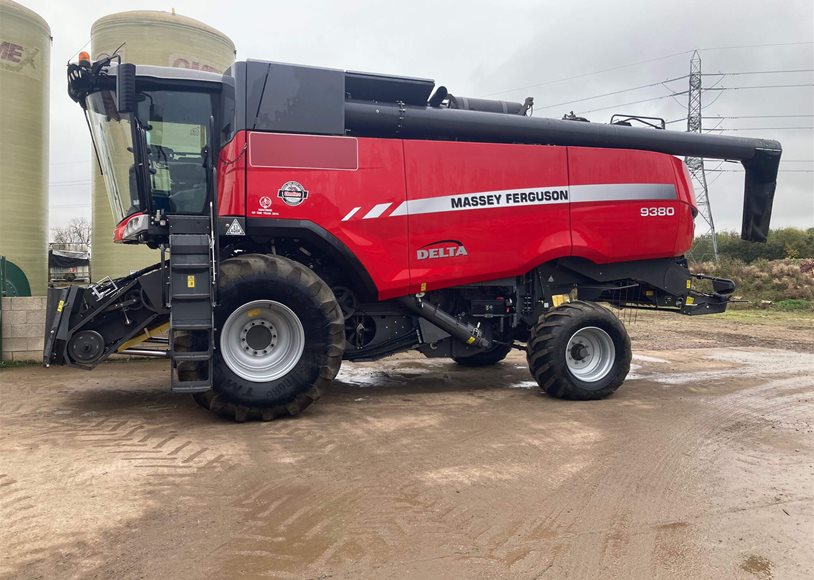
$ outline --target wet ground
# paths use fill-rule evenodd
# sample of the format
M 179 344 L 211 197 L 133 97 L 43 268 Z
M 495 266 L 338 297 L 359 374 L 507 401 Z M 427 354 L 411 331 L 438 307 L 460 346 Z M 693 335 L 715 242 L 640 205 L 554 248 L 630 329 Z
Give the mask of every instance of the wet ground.
M 814 319 L 789 317 L 680 318 L 640 316 L 630 327 L 636 353 L 632 376 L 614 397 L 600 402 L 565 402 L 546 397 L 533 385 L 520 352 L 492 369 L 469 370 L 411 355 L 369 364 L 345 365 L 333 390 L 299 418 L 271 423 L 233 424 L 214 418 L 186 397 L 168 394 L 165 362 L 110 363 L 92 372 L 32 367 L 0 371 L 0 576 L 14 578 L 437 578 L 814 578 Z

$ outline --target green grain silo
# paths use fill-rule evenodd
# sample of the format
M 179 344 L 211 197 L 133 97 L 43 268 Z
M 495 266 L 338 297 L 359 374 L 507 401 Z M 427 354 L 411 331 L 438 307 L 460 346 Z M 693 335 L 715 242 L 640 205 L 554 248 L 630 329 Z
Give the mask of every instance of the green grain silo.
M 28 283 L 32 295 L 45 295 L 47 285 L 48 187 L 49 103 L 49 67 L 51 35 L 49 26 L 39 15 L 11 0 L 0 0 L 0 254 L 17 266 Z M 16 285 L 18 291 L 26 286 L 21 278 Z

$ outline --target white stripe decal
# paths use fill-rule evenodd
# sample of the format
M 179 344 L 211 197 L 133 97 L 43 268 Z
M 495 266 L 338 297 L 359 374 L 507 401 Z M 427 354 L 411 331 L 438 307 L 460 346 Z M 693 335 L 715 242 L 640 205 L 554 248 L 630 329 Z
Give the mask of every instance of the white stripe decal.
M 676 192 L 674 184 L 597 184 L 595 185 L 581 185 L 571 186 L 571 202 L 592 202 L 615 201 L 646 200 L 676 200 Z
M 363 217 L 363 219 L 373 219 L 379 217 L 393 204 L 389 203 L 376 204 L 370 211 L 368 211 Z
M 665 200 L 676 199 L 675 185 L 670 184 L 599 184 L 595 185 L 557 186 L 522 188 L 506 190 L 478 192 L 410 200 L 401 203 L 389 216 L 396 216 L 486 209 L 505 207 L 516 207 L 559 204 L 575 202 L 629 201 L 634 200 Z
M 340 221 L 347 221 L 351 219 L 358 211 L 362 207 L 355 207 Z
M 500 207 L 509 207 L 548 204 L 568 203 L 569 192 L 567 186 L 556 186 L 541 188 L 529 188 L 471 193 L 420 199 L 409 200 L 402 203 L 392 212 L 391 216 L 447 212 L 451 211 L 485 209 Z

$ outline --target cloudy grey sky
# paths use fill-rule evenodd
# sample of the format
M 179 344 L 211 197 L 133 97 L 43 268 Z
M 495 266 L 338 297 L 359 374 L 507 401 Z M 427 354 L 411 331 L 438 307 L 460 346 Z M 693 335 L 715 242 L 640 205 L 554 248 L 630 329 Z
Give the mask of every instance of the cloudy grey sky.
M 229 2 L 197 0 L 144 1 L 120 0 L 69 2 L 62 0 L 18 0 L 48 20 L 53 33 L 51 105 L 51 225 L 61 225 L 74 215 L 90 215 L 91 146 L 81 111 L 66 96 L 64 63 L 89 41 L 91 23 L 106 14 L 135 9 L 171 10 L 200 20 L 228 34 L 236 45 L 239 59 L 252 58 L 433 78 L 456 94 L 521 100 L 526 96 L 536 97 L 535 116 L 558 117 L 572 109 L 596 121 L 607 121 L 613 112 L 660 116 L 670 120 L 686 117 L 686 96 L 669 97 L 637 104 L 629 103 L 686 90 L 686 79 L 597 99 L 546 107 L 686 75 L 692 48 L 701 49 L 704 73 L 803 70 L 810 72 L 725 76 L 717 86 L 730 89 L 704 94 L 706 127 L 730 130 L 732 135 L 776 138 L 785 146 L 772 225 L 814 227 L 814 116 L 814 4 L 809 0 L 685 0 L 678 2 L 647 0 L 607 1 L 563 0 L 470 0 L 466 2 L 417 1 L 393 3 L 368 0 L 322 1 L 233 0 Z M 718 172 L 709 174 L 712 209 L 719 229 L 740 229 L 742 173 Z M 731 90 L 737 86 L 805 84 L 801 87 Z M 795 117 L 730 118 L 756 115 L 799 115 Z M 710 87 L 721 77 L 706 76 L 703 81 Z M 740 165 L 726 164 L 718 168 L 739 170 Z M 686 124 L 678 121 L 669 127 L 680 130 Z M 772 44 L 785 46 L 730 48 Z M 766 129 L 733 131 L 758 127 Z

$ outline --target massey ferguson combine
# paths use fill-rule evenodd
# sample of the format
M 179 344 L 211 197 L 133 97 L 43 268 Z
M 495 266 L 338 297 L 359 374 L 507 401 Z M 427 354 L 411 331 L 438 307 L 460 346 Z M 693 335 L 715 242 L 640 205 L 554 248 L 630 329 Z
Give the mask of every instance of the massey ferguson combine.
M 712 291 L 700 291 L 683 255 L 691 248 L 697 211 L 687 169 L 677 155 L 742 161 L 745 172 L 742 238 L 761 243 L 767 235 L 781 149 L 776 141 L 685 133 L 645 127 L 528 117 L 529 104 L 456 97 L 433 81 L 258 61 L 237 62 L 225 75 L 84 59 L 68 66 L 69 94 L 85 111 L 116 220 L 115 243 L 147 245 L 160 251 L 159 263 L 131 275 L 85 287 L 50 289 L 44 363 L 90 369 L 114 353 L 169 358 L 172 391 L 192 394 L 206 408 L 239 421 L 298 414 L 336 377 L 342 361 L 373 360 L 410 349 L 468 366 L 495 365 L 514 348 L 525 349 L 531 374 L 549 395 L 570 399 L 600 399 L 613 393 L 625 380 L 631 361 L 630 341 L 623 325 L 601 302 L 620 308 L 641 308 L 690 315 L 724 312 L 735 285 L 727 279 L 706 280 Z

